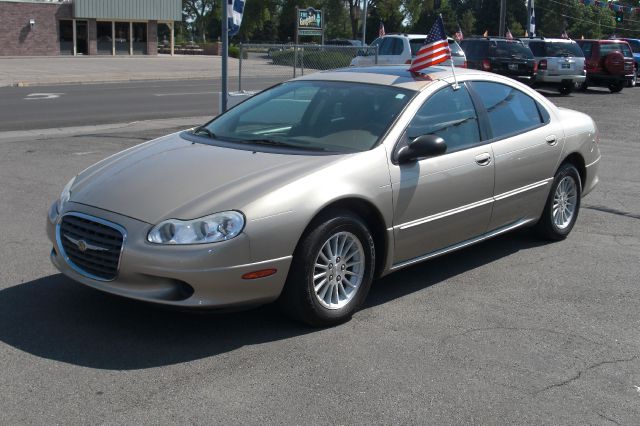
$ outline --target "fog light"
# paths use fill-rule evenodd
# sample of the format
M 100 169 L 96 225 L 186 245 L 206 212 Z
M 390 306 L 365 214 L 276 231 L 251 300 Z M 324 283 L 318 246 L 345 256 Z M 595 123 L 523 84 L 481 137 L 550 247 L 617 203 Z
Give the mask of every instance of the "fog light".
M 262 278 L 270 276 L 276 273 L 278 269 L 276 269 L 270 268 L 272 269 L 267 269 L 250 272 L 242 275 L 242 279 L 244 279 L 248 280 Z

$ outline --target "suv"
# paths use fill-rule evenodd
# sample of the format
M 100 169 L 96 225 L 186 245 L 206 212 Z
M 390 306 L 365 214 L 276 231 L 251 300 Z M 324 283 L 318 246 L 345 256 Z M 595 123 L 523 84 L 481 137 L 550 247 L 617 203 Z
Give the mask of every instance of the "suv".
M 542 37 L 536 38 L 522 39 L 523 43 L 530 48 L 538 64 L 538 70 L 535 81 L 534 86 L 552 86 L 557 87 L 561 95 L 568 95 L 576 86 L 580 85 L 586 80 L 585 59 L 584 54 L 578 44 L 574 41 L 570 39 L 555 39 Z
M 611 93 L 620 92 L 627 83 L 634 81 L 634 61 L 632 52 L 628 42 L 621 40 L 608 40 L 582 39 L 577 41 L 584 53 L 587 76 L 586 81 L 581 85 L 581 89 L 585 90 L 590 86 L 595 86 L 608 87 Z
M 623 40 L 629 43 L 632 51 L 635 63 L 635 78 L 630 82 L 629 86 L 632 87 L 636 86 L 638 77 L 640 77 L 640 39 L 624 38 L 620 38 L 620 40 Z
M 510 77 L 530 85 L 534 82 L 537 71 L 537 63 L 530 49 L 518 39 L 509 39 L 502 37 L 476 37 L 474 38 L 465 38 L 460 44 L 466 55 L 467 59 L 468 68 L 478 69 L 496 73 Z
M 370 46 L 378 46 L 378 64 L 388 65 L 395 64 L 410 64 L 412 60 L 423 45 L 427 36 L 420 34 L 389 34 L 374 40 Z M 456 67 L 466 67 L 466 59 L 465 54 L 456 41 L 452 38 L 448 38 L 449 45 L 451 52 L 453 63 Z M 351 61 L 351 66 L 373 65 L 375 61 L 373 54 L 365 55 L 360 54 Z M 450 65 L 450 61 L 445 61 L 442 65 Z

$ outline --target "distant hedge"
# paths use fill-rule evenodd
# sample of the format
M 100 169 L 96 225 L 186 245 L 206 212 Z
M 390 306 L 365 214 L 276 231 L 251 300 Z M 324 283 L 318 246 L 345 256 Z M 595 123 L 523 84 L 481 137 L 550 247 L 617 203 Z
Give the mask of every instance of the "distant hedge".
M 346 67 L 350 65 L 352 55 L 346 54 L 342 52 L 316 50 L 312 51 L 304 51 L 298 50 L 297 67 L 303 66 L 312 69 L 325 70 Z M 285 51 L 271 52 L 271 57 L 274 65 L 280 65 L 293 66 L 295 58 L 294 50 L 290 49 Z
M 239 58 L 240 54 L 240 48 L 237 46 L 235 46 L 231 45 L 233 46 L 229 46 L 228 51 L 229 57 L 238 58 Z M 247 59 L 248 55 L 247 51 L 245 49 L 243 52 L 243 59 Z

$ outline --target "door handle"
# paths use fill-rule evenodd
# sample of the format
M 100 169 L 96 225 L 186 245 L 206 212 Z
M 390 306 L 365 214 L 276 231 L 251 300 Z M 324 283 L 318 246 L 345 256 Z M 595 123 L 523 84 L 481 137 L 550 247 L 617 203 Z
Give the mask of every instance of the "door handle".
M 557 143 L 557 139 L 555 135 L 550 135 L 545 138 L 547 144 L 551 146 L 555 146 Z
M 484 153 L 476 156 L 475 159 L 476 163 L 481 166 L 486 166 L 490 164 L 491 162 L 491 155 L 488 153 Z

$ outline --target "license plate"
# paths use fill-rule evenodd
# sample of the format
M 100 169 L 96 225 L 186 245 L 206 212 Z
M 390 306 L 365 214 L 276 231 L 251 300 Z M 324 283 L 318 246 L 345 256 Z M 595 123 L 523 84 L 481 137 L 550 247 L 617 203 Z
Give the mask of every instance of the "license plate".
M 562 63 L 561 66 L 562 69 L 569 69 L 571 68 L 571 64 L 569 63 Z
M 508 64 L 508 69 L 511 70 L 518 70 L 518 64 Z

